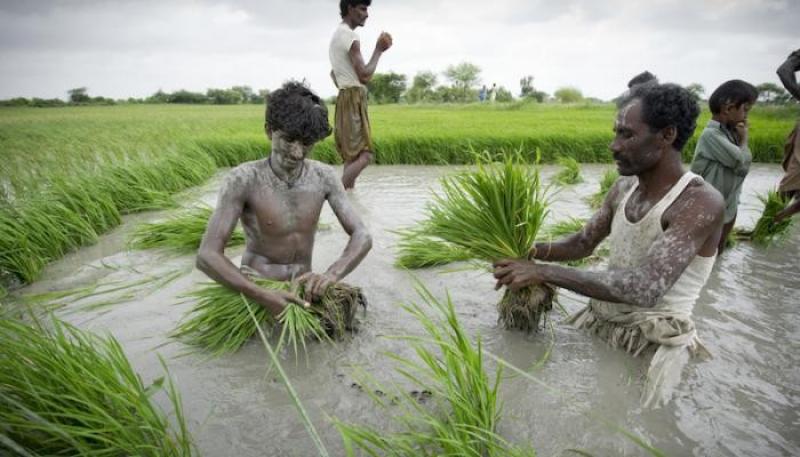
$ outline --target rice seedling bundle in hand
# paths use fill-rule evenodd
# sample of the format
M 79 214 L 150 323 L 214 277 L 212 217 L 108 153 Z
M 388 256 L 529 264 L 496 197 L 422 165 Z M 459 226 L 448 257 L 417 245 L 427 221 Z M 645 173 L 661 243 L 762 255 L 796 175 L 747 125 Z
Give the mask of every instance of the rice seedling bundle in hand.
M 166 394 L 172 407 L 172 420 L 153 403 L 153 395 L 163 388 L 164 378 L 159 378 L 147 387 L 134 371 L 119 344 L 113 337 L 100 338 L 54 319 L 49 329 L 37 321 L 33 326 L 9 319 L 0 319 L 0 404 L 0 455 L 48 455 L 178 457 L 190 457 L 194 449 L 185 423 L 179 394 L 168 377 Z
M 198 206 L 160 222 L 144 223 L 137 226 L 129 240 L 129 246 L 134 249 L 146 249 L 161 248 L 180 253 L 195 253 L 199 248 L 209 220 L 213 212 L 213 208 L 206 206 Z M 244 244 L 245 240 L 243 232 L 239 228 L 232 233 L 227 246 L 236 246 Z
M 395 261 L 395 265 L 399 268 L 414 269 L 433 267 L 471 259 L 470 254 L 459 246 L 426 235 L 419 230 L 409 229 L 396 232 L 401 236 L 398 245 L 398 256 Z
M 311 337 L 341 339 L 347 330 L 352 328 L 355 314 L 359 305 L 366 307 L 366 301 L 360 289 L 343 283 L 336 283 L 330 286 L 321 298 L 311 303 L 308 309 L 295 305 L 289 305 L 277 319 L 270 315 L 263 306 L 245 297 L 254 312 L 258 325 L 253 322 L 247 309 L 242 303 L 243 295 L 213 281 L 204 285 L 187 296 L 196 300 L 196 304 L 173 332 L 171 336 L 189 345 L 206 350 L 213 356 L 235 352 L 257 332 L 259 326 L 271 327 L 278 321 L 284 327 L 279 344 L 280 347 L 287 340 L 295 349 L 300 345 L 305 348 L 305 340 Z M 302 297 L 303 289 L 294 287 L 290 282 L 276 281 L 253 276 L 251 280 L 261 287 L 281 291 L 291 291 Z
M 750 236 L 752 241 L 759 245 L 765 246 L 773 243 L 779 240 L 786 235 L 792 223 L 792 218 L 787 218 L 779 222 L 775 222 L 775 218 L 776 214 L 785 208 L 792 200 L 782 197 L 778 192 L 773 190 L 759 197 L 765 206 L 762 215 L 757 222 Z
M 557 183 L 564 185 L 576 184 L 582 182 L 583 180 L 580 173 L 580 163 L 575 158 L 568 156 L 562 156 L 557 159 L 557 164 L 563 168 L 554 178 Z
M 527 257 L 548 212 L 545 192 L 540 181 L 538 164 L 527 164 L 520 151 L 509 155 L 501 163 L 493 163 L 487 154 L 477 156 L 477 169 L 442 178 L 442 193 L 434 195 L 432 202 L 426 208 L 427 217 L 415 231 L 431 238 L 452 244 L 465 252 L 465 257 L 482 261 L 491 262 L 506 258 L 523 259 Z M 554 289 L 546 285 L 523 288 L 517 291 L 506 290 L 503 297 L 497 305 L 500 321 L 506 329 L 536 330 L 543 314 L 552 308 Z M 401 249 L 401 255 L 410 255 L 414 253 Z

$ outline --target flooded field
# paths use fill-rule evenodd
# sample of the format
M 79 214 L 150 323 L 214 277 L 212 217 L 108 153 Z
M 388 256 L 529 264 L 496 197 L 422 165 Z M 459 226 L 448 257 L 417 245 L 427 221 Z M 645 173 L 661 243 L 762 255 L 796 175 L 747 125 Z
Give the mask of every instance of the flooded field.
M 555 391 L 548 390 L 522 377 L 508 377 L 501 387 L 503 407 L 499 432 L 513 442 L 530 444 L 542 456 L 556 456 L 576 447 L 600 456 L 643 455 L 641 449 L 615 430 L 617 426 L 637 434 L 668 455 L 723 456 L 799 455 L 800 449 L 800 333 L 798 256 L 800 252 L 800 229 L 795 228 L 787 240 L 771 248 L 758 248 L 742 242 L 722 256 L 694 309 L 698 333 L 715 357 L 688 365 L 674 400 L 662 409 L 646 410 L 639 406 L 644 363 L 561 323 L 565 317 L 555 309 L 551 314 L 555 330 L 532 335 L 504 331 L 496 325 L 494 282 L 488 273 L 449 267 L 420 270 L 411 275 L 393 267 L 396 236 L 393 232 L 421 218 L 424 205 L 438 177 L 455 167 L 413 166 L 374 166 L 367 169 L 350 197 L 374 236 L 373 250 L 346 281 L 363 288 L 370 302 L 367 314 L 360 315 L 361 331 L 334 347 L 311 343 L 307 362 L 294 363 L 294 354 L 284 354 L 284 366 L 332 455 L 343 455 L 341 440 L 329 418 L 357 424 L 388 425 L 391 415 L 377 408 L 360 386 L 361 371 L 385 382 L 402 382 L 385 353 L 412 355 L 406 343 L 385 337 L 421 333 L 420 325 L 399 306 L 418 299 L 414 289 L 415 276 L 439 297 L 449 290 L 464 328 L 473 335 L 481 334 L 485 349 L 527 370 Z M 110 332 L 122 343 L 133 365 L 146 381 L 162 374 L 157 354 L 163 355 L 182 394 L 186 413 L 202 456 L 311 456 L 316 452 L 284 388 L 273 373 L 265 377 L 267 354 L 255 339 L 235 354 L 207 361 L 200 355 L 181 356 L 188 348 L 165 337 L 192 305 L 181 296 L 208 279 L 194 268 L 194 256 L 172 256 L 155 251 L 127 251 L 125 240 L 138 222 L 162 219 L 167 211 L 130 215 L 123 225 L 93 244 L 49 266 L 42 279 L 24 290 L 23 294 L 87 287 L 86 298 L 72 301 L 58 312 L 65 320 L 99 333 Z M 584 183 L 562 189 L 554 196 L 550 224 L 571 216 L 587 218 L 592 212 L 583 199 L 596 191 L 605 165 L 583 165 Z M 752 227 L 762 208 L 755 194 L 771 189 L 780 177 L 780 166 L 755 164 L 745 183 L 737 225 Z M 338 257 L 348 239 L 327 207 L 320 220 L 333 228 L 318 232 L 313 269 L 323 270 Z M 214 205 L 220 174 L 206 186 L 184 194 L 180 204 L 190 206 L 201 201 Z M 562 292 L 559 299 L 566 311 L 573 313 L 586 303 L 586 298 Z M 559 168 L 543 166 L 545 183 Z M 237 264 L 242 247 L 227 251 Z M 549 352 L 549 358 L 540 366 L 531 368 Z

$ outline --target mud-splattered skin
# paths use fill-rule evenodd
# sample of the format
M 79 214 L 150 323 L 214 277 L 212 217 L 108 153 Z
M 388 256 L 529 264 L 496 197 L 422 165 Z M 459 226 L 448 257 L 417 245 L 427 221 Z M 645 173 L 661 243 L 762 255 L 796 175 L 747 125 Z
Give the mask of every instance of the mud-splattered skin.
M 215 211 L 211 218 L 198 254 L 197 266 L 213 279 L 243 293 L 261 303 L 273 313 L 279 313 L 289 302 L 304 303 L 297 297 L 260 288 L 247 279 L 224 254 L 224 247 L 240 219 L 246 235 L 246 248 L 241 264 L 251 267 L 265 277 L 280 280 L 297 279 L 306 283 L 311 295 L 319 295 L 331 283 L 340 280 L 357 266 L 371 247 L 371 238 L 361 220 L 351 206 L 343 188 L 331 167 L 306 158 L 312 146 L 286 140 L 280 132 L 273 132 L 272 137 L 272 153 L 269 158 L 243 164 L 232 170 L 223 183 Z M 313 246 L 321 209 L 327 200 L 350 239 L 341 257 L 322 274 L 311 274 Z
M 709 257 L 715 254 L 724 214 L 724 202 L 720 194 L 711 186 L 700 180 L 694 180 L 662 215 L 663 237 L 650 247 L 647 262 L 636 269 L 612 269 L 594 272 L 524 260 L 503 260 L 495 263 L 495 275 L 498 287 L 505 285 L 513 289 L 544 282 L 568 289 L 596 299 L 651 308 L 673 285 L 696 255 Z M 574 260 L 589 256 L 603 239 L 610 234 L 612 220 L 616 210 L 627 191 L 638 182 L 638 187 L 631 196 L 626 206 L 625 216 L 634 223 L 642 219 L 648 212 L 684 174 L 679 152 L 671 146 L 677 134 L 672 126 L 654 133 L 642 120 L 640 103 L 636 99 L 620 110 L 614 126 L 615 138 L 610 146 L 621 175 L 608 194 L 601 208 L 589 221 L 582 231 L 557 242 L 536 244 L 531 251 L 532 259 L 554 261 Z

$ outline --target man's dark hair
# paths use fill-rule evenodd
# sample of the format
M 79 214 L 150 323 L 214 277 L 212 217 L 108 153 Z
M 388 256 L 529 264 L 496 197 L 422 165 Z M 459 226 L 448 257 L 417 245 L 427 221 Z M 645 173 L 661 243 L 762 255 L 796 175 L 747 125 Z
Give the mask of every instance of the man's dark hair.
M 343 19 L 346 16 L 348 11 L 348 7 L 354 7 L 360 5 L 371 6 L 371 0 L 340 0 L 339 6 L 340 10 L 340 14 Z
M 658 84 L 658 80 L 656 76 L 648 71 L 645 71 L 635 76 L 628 82 L 627 86 L 629 89 L 636 85 L 647 83 L 650 84 Z
M 730 80 L 719 86 L 711 95 L 709 99 L 709 108 L 713 114 L 719 114 L 725 104 L 732 104 L 737 108 L 741 107 L 744 103 L 754 104 L 758 97 L 758 90 L 750 83 L 740 80 Z
M 675 84 L 669 83 L 665 84 L 643 84 L 637 85 L 632 89 L 631 93 L 621 106 L 626 105 L 636 99 L 640 100 L 642 117 L 644 123 L 648 125 L 653 133 L 671 126 L 676 128 L 676 136 L 673 146 L 676 150 L 681 151 L 695 130 L 700 109 L 694 96 L 687 89 Z
M 272 132 L 281 131 L 289 141 L 300 141 L 304 144 L 309 145 L 321 140 L 330 135 L 331 130 L 328 119 L 328 110 L 323 100 L 302 83 L 294 81 L 285 82 L 281 88 L 270 93 L 267 98 L 265 115 L 267 129 Z

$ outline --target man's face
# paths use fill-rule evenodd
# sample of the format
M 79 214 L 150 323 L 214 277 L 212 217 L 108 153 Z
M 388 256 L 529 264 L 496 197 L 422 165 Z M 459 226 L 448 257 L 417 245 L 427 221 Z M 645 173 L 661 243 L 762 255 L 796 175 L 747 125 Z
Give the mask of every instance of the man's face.
M 281 131 L 277 130 L 269 134 L 272 144 L 272 158 L 274 166 L 278 166 L 286 171 L 290 172 L 300 167 L 309 154 L 313 147 L 313 144 L 307 145 L 298 140 L 294 140 L 290 138 Z
M 726 123 L 729 127 L 733 127 L 737 124 L 741 122 L 746 122 L 749 112 L 753 104 L 748 103 L 744 103 L 738 107 L 731 103 L 725 106 Z
M 348 6 L 348 18 L 351 18 L 351 23 L 357 26 L 364 26 L 367 19 L 369 15 L 367 6 L 362 4 L 354 6 Z
M 642 119 L 640 100 L 636 99 L 620 109 L 614 124 L 615 137 L 610 147 L 620 175 L 627 176 L 638 175 L 654 167 L 661 160 L 662 152 L 658 140 L 658 133 L 653 133 L 650 128 Z

